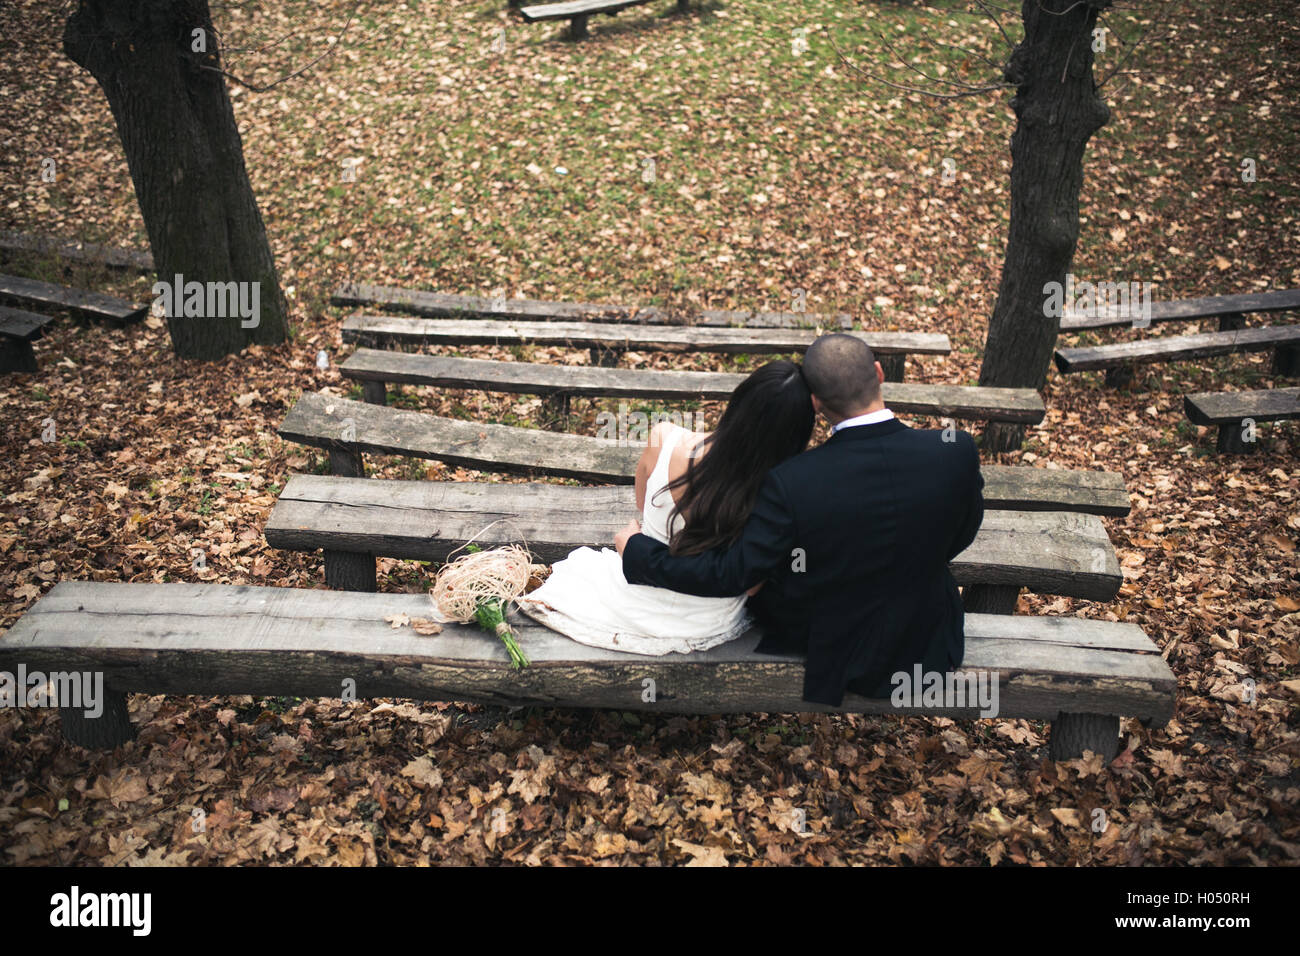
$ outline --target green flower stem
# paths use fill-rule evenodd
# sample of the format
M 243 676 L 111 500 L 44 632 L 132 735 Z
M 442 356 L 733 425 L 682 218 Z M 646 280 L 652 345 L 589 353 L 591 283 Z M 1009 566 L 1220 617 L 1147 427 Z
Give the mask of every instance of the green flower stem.
M 484 630 L 499 637 L 509 653 L 513 669 L 529 666 L 529 662 L 517 643 L 511 630 L 505 622 L 504 605 L 500 598 L 491 598 L 479 601 L 475 613 L 475 619 Z

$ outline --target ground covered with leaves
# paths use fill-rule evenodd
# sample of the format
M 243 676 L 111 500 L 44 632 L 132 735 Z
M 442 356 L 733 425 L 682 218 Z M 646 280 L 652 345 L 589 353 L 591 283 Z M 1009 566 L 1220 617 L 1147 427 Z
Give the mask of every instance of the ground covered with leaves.
M 519 25 L 499 2 L 291 3 L 214 7 L 232 75 L 261 87 L 334 47 L 310 72 L 259 94 L 231 84 L 248 164 L 295 317 L 293 341 L 207 364 L 174 361 L 159 320 L 123 331 L 60 320 L 37 346 L 40 372 L 0 379 L 5 467 L 0 474 L 0 626 L 8 627 L 58 580 L 203 581 L 310 588 L 324 586 L 320 556 L 270 551 L 261 530 L 288 474 L 326 469 L 320 455 L 280 441 L 275 429 L 298 394 L 322 388 L 360 397 L 335 370 L 346 353 L 328 293 L 345 278 L 460 293 L 701 308 L 787 309 L 800 288 L 811 312 L 850 311 L 865 327 L 947 332 L 954 355 L 909 362 L 909 381 L 974 383 L 1007 231 L 1010 114 L 1006 92 L 936 104 L 865 75 L 924 86 L 901 56 L 939 80 L 992 81 L 1007 49 L 998 29 L 963 3 L 711 2 L 686 17 L 666 16 L 661 2 L 595 21 L 589 42 L 566 43 L 557 24 Z M 109 755 L 63 746 L 52 713 L 0 712 L 0 859 L 12 864 L 863 863 L 946 864 L 1293 864 L 1300 856 L 1298 800 L 1300 441 L 1293 424 L 1262 427 L 1256 455 L 1224 459 L 1182 413 L 1185 392 L 1274 385 L 1265 355 L 1150 367 L 1127 390 L 1105 390 L 1095 375 L 1050 376 L 1046 418 L 1003 463 L 1120 471 L 1132 493 L 1133 513 L 1107 522 L 1127 579 L 1113 604 L 1024 596 L 1019 611 L 1136 622 L 1156 641 L 1180 681 L 1176 717 L 1163 727 L 1125 723 L 1127 746 L 1116 760 L 1047 761 L 1045 725 L 1032 722 L 772 714 L 678 717 L 403 702 L 134 696 L 139 739 Z M 1188 0 L 1157 22 L 1159 6 L 1108 14 L 1108 47 L 1097 59 L 1114 116 L 1088 150 L 1076 276 L 1157 283 L 1159 300 L 1300 286 L 1297 150 L 1300 36 L 1289 0 L 1237 5 Z M 0 115 L 10 147 L 0 157 L 0 222 L 26 232 L 143 248 L 146 238 L 110 113 L 94 82 L 60 53 L 61 6 L 24 0 L 1 9 Z M 541 427 L 539 402 L 485 393 L 406 389 L 402 405 L 478 420 Z M 5 270 L 149 300 L 149 281 L 27 257 Z M 628 353 L 624 367 L 744 370 L 756 359 Z M 495 478 L 421 461 L 374 458 L 377 476 L 454 480 Z M 430 566 L 382 560 L 381 590 L 426 589 Z M 585 351 L 469 348 L 462 354 L 581 365 Z M 570 428 L 591 434 L 602 402 L 577 402 Z M 1080 336 L 1082 342 L 1193 330 L 1183 327 Z

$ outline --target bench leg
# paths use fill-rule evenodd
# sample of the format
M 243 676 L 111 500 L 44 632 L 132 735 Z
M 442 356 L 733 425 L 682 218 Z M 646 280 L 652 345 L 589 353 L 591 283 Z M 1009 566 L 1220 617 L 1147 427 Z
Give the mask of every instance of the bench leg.
M 37 365 L 33 349 L 29 340 L 7 337 L 0 337 L 0 373 L 13 372 L 37 372 Z
M 1279 347 L 1274 350 L 1272 366 L 1272 374 L 1287 377 L 1300 377 L 1300 347 L 1290 346 L 1292 347 Z
M 569 393 L 557 392 L 543 398 L 542 410 L 545 424 L 558 426 L 563 429 L 567 426 L 571 410 L 571 402 Z
M 1105 375 L 1105 386 L 1109 388 L 1121 388 L 1127 386 L 1132 382 L 1134 375 L 1134 368 L 1130 365 L 1123 365 L 1107 369 Z
M 326 582 L 328 587 L 338 590 L 360 591 L 373 593 L 377 591 L 376 561 L 372 555 L 364 553 L 348 552 L 324 549 Z
M 991 453 L 1000 453 L 1018 451 L 1022 448 L 1025 437 L 1025 425 L 1012 422 L 988 422 L 982 432 L 981 451 Z
M 964 610 L 969 613 L 1013 614 L 1018 601 L 1020 590 L 1018 586 L 987 585 L 969 585 L 962 591 Z
M 1119 752 L 1119 718 L 1108 714 L 1058 714 L 1052 723 L 1052 738 L 1048 746 L 1048 756 L 1054 760 L 1075 760 L 1083 755 L 1084 750 L 1091 750 L 1109 764 Z
M 1051 723 L 1049 754 L 1051 760 L 1066 760 L 1080 758 L 1086 749 L 1098 754 L 1107 762 L 1113 759 L 1119 751 L 1120 720 L 1118 716 L 1091 714 L 1073 714 L 1059 713 L 1056 720 Z
M 616 348 L 608 348 L 601 346 L 591 346 L 589 350 L 592 365 L 602 367 L 617 367 L 622 356 L 624 350 Z
M 1218 331 L 1233 331 L 1245 328 L 1245 316 L 1239 313 L 1224 315 L 1219 317 Z
M 584 14 L 573 17 L 570 21 L 569 32 L 569 38 L 575 40 L 583 39 L 589 36 L 588 27 L 588 15 Z
M 364 380 L 362 384 L 363 396 L 363 400 L 367 403 L 383 406 L 387 404 L 387 393 L 386 384 L 381 381 Z
M 1242 423 L 1232 423 L 1219 426 L 1218 432 L 1217 449 L 1220 454 L 1247 454 L 1254 450 L 1256 442 L 1245 442 Z
M 361 452 L 355 449 L 343 448 L 329 448 L 330 467 L 332 475 L 347 477 L 365 477 L 365 469 Z
M 886 355 L 878 357 L 887 382 L 900 382 L 904 381 L 906 355 L 899 354 L 897 355 Z
M 134 739 L 137 732 L 128 715 L 126 694 L 106 687 L 104 691 L 103 711 L 97 718 L 87 718 L 82 707 L 59 707 L 63 737 L 70 742 L 88 749 L 110 749 Z

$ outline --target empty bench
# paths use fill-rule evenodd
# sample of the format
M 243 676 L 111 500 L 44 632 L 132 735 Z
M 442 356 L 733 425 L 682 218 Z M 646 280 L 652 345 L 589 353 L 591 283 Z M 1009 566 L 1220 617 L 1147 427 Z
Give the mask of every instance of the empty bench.
M 278 550 L 324 551 L 326 583 L 333 588 L 376 591 L 376 556 L 440 562 L 469 540 L 484 548 L 524 543 L 538 559 L 550 564 L 579 547 L 611 547 L 615 535 L 636 510 L 633 488 L 471 482 L 384 481 L 295 474 L 281 494 L 264 531 L 267 542 Z M 990 511 L 972 545 L 951 563 L 968 610 L 992 613 L 1013 613 L 1021 589 L 1097 601 L 1113 600 L 1123 580 L 1116 555 L 1099 517 L 1086 514 Z
M 728 354 L 786 354 L 806 351 L 819 333 L 809 329 L 748 328 L 623 324 L 588 322 L 534 322 L 476 321 L 355 315 L 343 320 L 343 341 L 370 347 L 443 345 L 560 346 L 592 349 L 593 365 L 614 365 L 620 351 L 704 352 Z M 865 341 L 880 358 L 888 379 L 902 378 L 901 360 L 910 354 L 948 355 L 952 348 L 947 336 L 940 333 L 884 332 L 847 332 Z
M 116 297 L 95 292 L 65 287 L 26 278 L 0 274 L 0 299 L 23 305 L 32 305 L 69 311 L 76 315 L 93 319 L 103 319 L 119 325 L 137 322 L 144 319 L 149 307 L 136 305 Z
M 43 336 L 46 325 L 53 321 L 51 317 L 0 305 L 0 372 L 33 372 L 38 369 L 31 342 Z
M 1245 314 L 1281 312 L 1300 309 L 1300 288 L 1259 293 L 1208 297 L 1157 303 L 1151 305 L 1150 323 L 1218 318 L 1220 332 L 1243 328 Z M 1099 309 L 1093 314 L 1065 313 L 1060 324 L 1060 332 L 1067 333 L 1132 325 L 1134 320 L 1131 312 L 1117 309 Z
M 1292 420 L 1300 418 L 1300 388 L 1281 388 L 1241 392 L 1201 393 L 1184 396 L 1186 418 L 1198 425 L 1218 427 L 1217 446 L 1219 453 L 1240 454 L 1251 452 L 1255 446 L 1255 424 L 1266 421 Z
M 1196 359 L 1252 351 L 1274 350 L 1273 373 L 1281 375 L 1300 375 L 1300 324 L 1176 336 L 1169 336 L 1098 346 L 1056 349 L 1055 362 L 1062 374 L 1105 369 L 1107 386 L 1121 386 L 1131 381 L 1134 365 Z
M 852 317 L 846 313 L 831 314 L 758 311 L 704 310 L 683 319 L 664 308 L 500 298 L 496 299 L 358 283 L 343 283 L 330 298 L 333 306 L 382 309 L 427 317 L 485 319 L 501 321 L 568 321 L 762 328 L 831 328 L 852 329 Z
M 441 461 L 454 466 L 508 474 L 541 475 L 611 484 L 634 484 L 635 468 L 644 440 L 638 442 L 459 420 L 349 400 L 322 393 L 306 393 L 293 405 L 278 431 L 283 439 L 327 450 L 334 475 L 364 477 L 363 453 L 389 454 Z M 983 465 L 984 497 L 988 509 L 1079 512 L 1107 516 L 1126 516 L 1131 505 L 1121 475 L 1109 472 Z
M 569 412 L 569 398 L 577 396 L 669 400 L 726 400 L 745 378 L 746 374 L 627 369 L 592 366 L 562 366 L 397 352 L 360 348 L 339 367 L 345 377 L 361 382 L 365 402 L 386 405 L 388 383 L 537 395 L 545 397 L 561 417 Z M 883 388 L 884 399 L 895 412 L 957 419 L 1035 424 L 1042 420 L 1046 411 L 1040 395 L 1032 389 L 885 382 Z
M 25 255 L 51 256 L 71 262 L 113 269 L 132 271 L 144 274 L 153 273 L 154 265 L 152 255 L 146 251 L 112 247 L 89 242 L 63 240 L 14 232 L 0 232 L 0 252 L 11 258 L 21 258 Z
M 516 672 L 500 642 L 473 626 L 446 625 L 436 637 L 417 636 L 410 627 L 392 628 L 386 616 L 428 617 L 429 596 L 180 583 L 164 584 L 60 582 L 0 638 L 0 669 L 104 673 L 103 714 L 93 719 L 75 706 L 60 706 L 64 736 L 86 747 L 113 747 L 135 736 L 127 705 L 127 693 L 336 697 L 352 686 L 357 696 L 675 713 L 837 712 L 977 718 L 978 707 L 900 711 L 888 701 L 848 694 L 838 709 L 802 701 L 804 659 L 791 655 L 757 655 L 757 630 L 706 652 L 650 658 L 587 647 L 521 618 L 511 622 L 532 665 Z M 964 672 L 987 676 L 998 688 L 998 716 L 1052 721 L 1051 756 L 1068 760 L 1090 750 L 1110 759 L 1117 751 L 1121 715 L 1163 724 L 1173 716 L 1176 680 L 1153 642 L 1135 624 L 1064 618 L 971 614 L 966 619 Z M 646 696 L 647 679 L 656 691 Z
M 521 6 L 516 2 L 512 2 L 526 22 L 535 22 L 551 20 L 569 20 L 568 34 L 573 40 L 588 37 L 588 21 L 591 15 L 612 15 L 624 9 L 649 2 L 649 0 L 571 0 L 564 2 L 526 6 Z M 680 13 L 688 10 L 688 0 L 676 0 L 676 8 Z

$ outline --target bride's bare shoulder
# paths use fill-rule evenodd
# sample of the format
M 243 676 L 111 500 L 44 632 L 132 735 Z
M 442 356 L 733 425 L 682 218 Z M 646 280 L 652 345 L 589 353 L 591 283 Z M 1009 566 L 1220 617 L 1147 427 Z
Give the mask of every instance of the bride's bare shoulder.
M 710 436 L 711 432 L 694 432 L 682 428 L 683 433 L 673 448 L 669 463 L 670 477 L 674 479 L 685 473 L 689 465 L 690 460 L 697 456 L 697 449 L 704 440 Z

